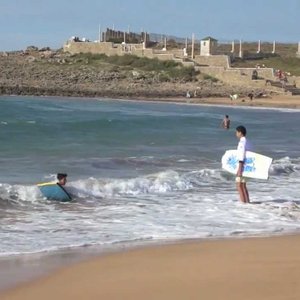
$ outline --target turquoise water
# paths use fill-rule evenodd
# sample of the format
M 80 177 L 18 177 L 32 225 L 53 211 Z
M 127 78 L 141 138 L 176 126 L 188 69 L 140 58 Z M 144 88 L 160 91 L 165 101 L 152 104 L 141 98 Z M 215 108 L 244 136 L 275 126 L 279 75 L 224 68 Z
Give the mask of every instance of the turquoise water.
M 88 245 L 103 246 L 134 241 L 163 240 L 182 238 L 223 237 L 239 235 L 243 236 L 295 231 L 299 229 L 299 191 L 300 145 L 298 134 L 300 112 L 296 110 L 280 110 L 188 105 L 95 99 L 85 99 L 10 97 L 0 97 L 0 138 L 1 142 L 0 203 L 0 255 L 45 251 Z M 250 198 L 263 204 L 245 206 L 239 203 L 232 176 L 221 170 L 220 161 L 225 150 L 236 148 L 237 142 L 233 128 L 240 124 L 246 125 L 252 150 L 274 158 L 269 181 L 250 181 L 249 186 Z M 63 204 L 46 201 L 36 187 L 36 183 L 52 180 L 57 172 L 69 173 L 67 189 L 74 197 L 73 203 Z M 225 114 L 229 114 L 233 129 L 225 131 L 218 126 Z

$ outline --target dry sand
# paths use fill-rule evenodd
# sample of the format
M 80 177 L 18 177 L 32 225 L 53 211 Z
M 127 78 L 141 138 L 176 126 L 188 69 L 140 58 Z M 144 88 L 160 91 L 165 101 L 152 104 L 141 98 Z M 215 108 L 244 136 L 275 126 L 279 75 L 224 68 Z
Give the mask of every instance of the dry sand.
M 283 108 L 300 109 L 300 96 L 282 95 L 278 95 L 267 98 L 256 98 L 252 100 L 248 98 L 243 97 L 232 101 L 228 98 L 193 98 L 186 102 L 192 103 L 207 104 L 216 104 L 223 105 L 242 106 L 259 107 L 278 108 Z
M 110 254 L 64 268 L 49 276 L 19 287 L 0 296 L 1 300 L 69 299 L 108 300 L 112 299 L 153 300 L 199 299 L 210 300 L 226 299 L 231 300 L 269 300 L 283 300 L 300 299 L 300 236 L 284 236 L 280 237 L 240 239 L 232 240 L 187 242 L 180 244 L 149 247 Z

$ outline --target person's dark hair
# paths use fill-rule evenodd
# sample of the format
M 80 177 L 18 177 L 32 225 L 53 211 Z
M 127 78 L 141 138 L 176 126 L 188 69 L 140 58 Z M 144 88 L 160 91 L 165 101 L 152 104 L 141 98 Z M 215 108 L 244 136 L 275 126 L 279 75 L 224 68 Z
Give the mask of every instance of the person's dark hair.
M 246 136 L 247 132 L 246 128 L 244 126 L 240 125 L 241 126 L 236 127 L 236 131 L 240 132 L 244 135 L 242 136 Z
M 227 118 L 229 118 L 229 116 L 227 115 L 224 116 Z
M 67 174 L 65 173 L 58 173 L 57 175 L 57 179 L 60 180 L 67 177 Z

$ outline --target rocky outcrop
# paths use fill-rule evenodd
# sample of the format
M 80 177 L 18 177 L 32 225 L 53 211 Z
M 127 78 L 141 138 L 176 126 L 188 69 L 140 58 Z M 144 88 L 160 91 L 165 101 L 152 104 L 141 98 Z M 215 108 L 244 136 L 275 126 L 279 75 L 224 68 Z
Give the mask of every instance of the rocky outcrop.
M 187 82 L 181 79 L 174 79 L 166 82 L 159 73 L 142 71 L 118 66 L 111 64 L 94 65 L 82 60 L 71 58 L 69 54 L 64 54 L 59 51 L 53 51 L 48 48 L 41 50 L 31 48 L 24 52 L 10 53 L 5 56 L 0 56 L 0 94 L 5 95 L 33 95 L 95 97 L 126 98 L 158 98 L 185 97 L 188 90 L 191 95 L 198 98 L 205 97 L 227 97 L 231 94 L 238 94 L 246 97 L 253 88 L 248 88 L 225 84 L 212 78 L 204 79 L 199 76 L 198 80 Z M 256 91 L 261 93 L 266 91 Z

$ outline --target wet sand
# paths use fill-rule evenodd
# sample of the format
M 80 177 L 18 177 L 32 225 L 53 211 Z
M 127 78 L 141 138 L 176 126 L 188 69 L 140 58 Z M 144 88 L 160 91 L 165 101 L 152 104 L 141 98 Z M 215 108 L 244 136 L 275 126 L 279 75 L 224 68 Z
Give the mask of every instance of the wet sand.
M 300 235 L 266 238 L 256 238 L 210 241 L 192 241 L 170 245 L 153 246 L 108 254 L 66 267 L 31 283 L 22 285 L 1 295 L 0 300 L 71 299 L 132 299 L 157 300 L 196 299 L 215 300 L 220 299 L 271 300 L 279 300 L 300 299 Z

